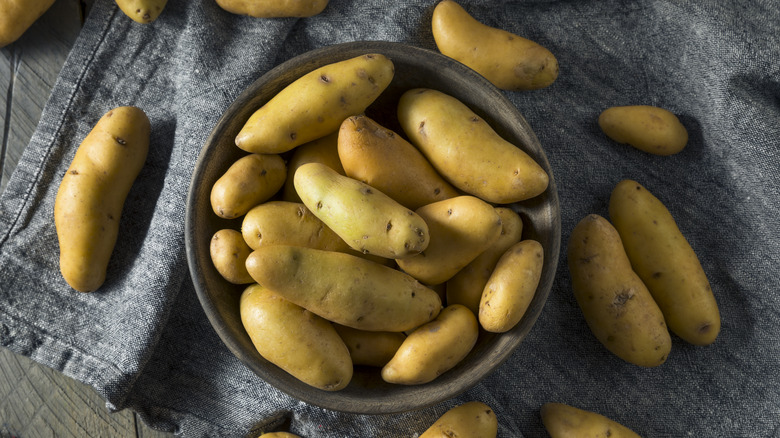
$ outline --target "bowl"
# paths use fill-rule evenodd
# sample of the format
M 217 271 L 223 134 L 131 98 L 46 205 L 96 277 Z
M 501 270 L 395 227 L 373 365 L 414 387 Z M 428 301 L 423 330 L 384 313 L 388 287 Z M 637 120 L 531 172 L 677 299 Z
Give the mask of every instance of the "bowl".
M 400 43 L 371 41 L 339 44 L 310 51 L 280 64 L 252 83 L 225 111 L 202 148 L 193 173 L 187 200 L 185 235 L 187 261 L 198 298 L 212 326 L 229 350 L 247 367 L 275 388 L 301 401 L 335 411 L 366 414 L 388 414 L 420 409 L 449 399 L 467 390 L 487 376 L 508 358 L 528 334 L 541 312 L 552 286 L 560 250 L 560 212 L 556 186 L 549 163 L 537 138 L 516 107 L 493 85 L 471 69 L 437 52 Z M 339 391 L 325 391 L 314 388 L 298 380 L 260 356 L 242 325 L 239 313 L 239 297 L 245 286 L 232 285 L 219 276 L 210 259 L 209 242 L 214 233 L 223 228 L 240 229 L 241 219 L 223 220 L 212 212 L 209 199 L 212 185 L 235 160 L 246 154 L 234 145 L 234 138 L 251 114 L 292 81 L 321 66 L 368 53 L 381 53 L 394 61 L 395 77 L 382 95 L 366 111 L 366 115 L 402 135 L 395 119 L 395 108 L 400 95 L 410 88 L 423 87 L 436 89 L 459 99 L 490 124 L 500 136 L 524 149 L 545 169 L 550 177 L 549 187 L 541 196 L 509 206 L 521 215 L 524 222 L 524 239 L 538 240 L 544 246 L 544 266 L 539 286 L 527 312 L 516 326 L 506 333 L 495 334 L 482 331 L 474 348 L 462 362 L 430 383 L 410 386 L 389 384 L 382 380 L 378 368 L 356 367 L 353 378 L 347 387 Z

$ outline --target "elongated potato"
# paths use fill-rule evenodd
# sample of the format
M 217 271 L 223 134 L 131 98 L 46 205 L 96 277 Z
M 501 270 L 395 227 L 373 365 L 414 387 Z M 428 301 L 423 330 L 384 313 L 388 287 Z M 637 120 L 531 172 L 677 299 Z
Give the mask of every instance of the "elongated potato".
M 286 178 L 286 167 L 283 160 L 279 155 L 271 154 L 250 154 L 239 159 L 214 183 L 210 196 L 211 205 L 214 213 L 223 218 L 232 219 L 243 215 L 253 207 L 271 198 L 283 185 Z
M 393 78 L 394 68 L 392 61 L 380 54 L 368 54 L 321 67 L 295 80 L 254 113 L 250 117 L 235 139 L 236 145 L 246 151 L 256 153 L 281 153 L 336 131 L 345 118 L 362 113 L 384 90 Z
M 419 254 L 396 259 L 398 266 L 405 272 L 424 283 L 434 285 L 446 282 L 488 248 L 499 238 L 502 227 L 501 221 L 493 206 L 475 197 L 465 195 L 426 205 L 416 211 L 428 226 L 430 241 L 426 249 Z
M 124 13 L 133 20 L 139 23 L 150 23 L 156 20 L 167 4 L 167 0 L 116 0 L 117 4 Z
M 707 345 L 714 342 L 720 331 L 721 322 L 719 310 L 709 282 L 696 254 L 681 232 L 671 214 L 662 202 L 636 181 L 624 180 L 615 187 L 610 198 L 609 210 L 610 216 L 621 238 L 632 267 L 645 284 L 663 313 L 670 330 L 684 340 L 695 345 Z
M 383 367 L 393 356 L 403 342 L 406 336 L 402 333 L 396 332 L 360 330 L 338 324 L 334 324 L 335 329 L 345 343 L 349 351 L 353 364 L 377 367 Z
M 446 284 L 446 304 L 462 304 L 469 308 L 475 315 L 479 315 L 479 306 L 483 291 L 501 256 L 513 245 L 521 240 L 523 223 L 519 215 L 511 209 L 506 207 L 497 207 L 496 211 L 501 221 L 502 227 L 500 236 L 491 246 L 449 280 Z
M 259 18 L 310 17 L 321 13 L 328 4 L 328 0 L 220 0 L 216 0 L 217 4 L 223 9 L 234 14 L 246 15 Z
M 134 107 L 118 107 L 107 112 L 97 123 L 80 145 L 58 189 L 54 207 L 54 216 L 60 249 L 60 267 L 63 277 L 72 288 L 82 292 L 94 291 L 104 283 L 109 260 L 117 239 L 120 219 L 126 198 L 147 157 L 150 138 L 150 121 L 141 109 Z
M 213 236 L 210 243 L 210 253 L 213 264 L 222 277 L 232 284 L 247 284 L 255 282 L 247 271 L 245 263 L 247 258 L 251 252 L 251 248 L 246 244 L 241 233 L 236 230 L 230 229 L 223 229 L 216 232 Z
M 488 332 L 502 333 L 511 330 L 521 319 L 533 299 L 540 280 L 543 266 L 543 247 L 539 242 L 532 240 L 524 240 L 512 246 L 500 259 L 486 285 L 480 301 L 478 317 L 480 324 Z
M 616 142 L 627 144 L 645 152 L 657 155 L 670 155 L 678 153 L 686 146 L 688 139 L 688 134 L 686 129 L 675 115 L 666 109 L 647 105 L 637 105 L 633 106 L 620 106 L 608 108 L 601 113 L 598 119 L 599 126 L 606 135 Z
M 26 30 L 54 4 L 54 0 L 0 0 L 0 48 L 8 45 L 12 43 L 22 36 Z
M 547 173 L 524 151 L 500 137 L 487 123 L 456 98 L 432 89 L 413 89 L 404 93 L 399 101 L 398 118 L 403 129 L 412 142 L 443 177 L 458 189 L 487 201 L 499 204 L 508 204 L 532 198 L 544 192 L 550 182 Z
M 600 438 L 604 437 L 617 438 L 639 438 L 639 435 L 628 428 L 602 415 L 570 406 L 560 403 L 545 403 L 541 409 L 541 415 L 544 426 L 552 438 Z
M 429 242 L 429 233 L 427 224 L 419 215 L 408 209 L 377 189 L 354 179 L 340 175 L 328 167 L 319 163 L 308 163 L 298 168 L 294 177 L 294 182 L 297 192 L 308 209 L 346 242 L 352 248 L 365 254 L 371 254 L 388 258 L 400 258 L 419 253 L 427 247 Z
M 436 319 L 415 329 L 404 341 L 394 356 L 382 369 L 381 375 L 384 380 L 390 383 L 409 385 L 423 384 L 432 381 L 445 372 L 451 369 L 467 356 L 475 344 L 479 333 L 478 322 L 473 313 L 464 306 L 456 304 L 445 307 Z
M 558 76 L 559 68 L 556 58 L 549 50 L 535 42 L 501 29 L 488 26 L 478 21 L 453 0 L 443 0 L 435 7 L 432 18 L 433 37 L 440 52 L 464 64 L 478 72 L 499 88 L 506 90 L 530 90 L 543 88 L 552 84 Z
M 300 436 L 292 433 L 286 432 L 269 432 L 261 435 L 257 438 L 301 438 Z
M 450 438 L 457 437 L 484 438 L 495 438 L 497 434 L 498 422 L 495 413 L 492 408 L 484 403 L 477 401 L 472 401 L 457 406 L 447 411 L 428 429 L 418 438 Z
M 378 189 L 406 207 L 413 210 L 427 204 L 458 196 L 459 192 L 442 178 L 418 150 L 395 132 L 382 126 L 366 116 L 360 115 L 347 118 L 341 125 L 338 137 L 338 153 L 346 175 Z
M 246 287 L 240 298 L 240 313 L 242 323 L 259 354 L 269 361 L 308 385 L 327 391 L 336 391 L 345 388 L 352 378 L 353 366 L 347 348 L 331 324 L 324 319 L 290 302 L 272 291 L 257 284 Z
M 658 366 L 665 362 L 671 349 L 671 340 L 663 315 L 645 285 L 632 269 L 618 232 L 607 220 L 597 214 L 591 214 L 582 219 L 572 231 L 568 247 L 568 262 L 574 294 L 588 325 L 598 340 L 611 352 L 625 361 L 644 367 Z
M 302 203 L 279 201 L 269 201 L 256 206 L 247 213 L 242 222 L 241 230 L 244 239 L 251 249 L 255 250 L 262 246 L 273 245 L 281 245 L 300 246 L 331 251 L 347 252 L 352 249 L 344 241 L 320 220 Z
M 301 247 L 275 245 L 261 247 L 249 255 L 246 264 L 249 273 L 257 282 L 293 302 L 333 322 L 361 330 L 401 332 L 412 329 L 435 318 L 441 309 L 441 301 L 438 294 L 402 272 L 352 255 Z
M 292 202 L 302 202 L 294 187 L 294 175 L 297 168 L 304 164 L 312 162 L 322 163 L 342 175 L 346 174 L 340 160 L 338 153 L 338 131 L 334 131 L 333 133 L 307 143 L 295 148 L 287 164 L 287 177 L 283 189 L 282 200 Z

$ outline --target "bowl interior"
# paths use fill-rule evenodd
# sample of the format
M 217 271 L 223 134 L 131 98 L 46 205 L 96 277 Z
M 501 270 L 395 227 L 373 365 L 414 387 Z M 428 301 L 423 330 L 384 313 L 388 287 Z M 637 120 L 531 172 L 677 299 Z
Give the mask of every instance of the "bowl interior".
M 261 378 L 280 390 L 302 401 L 328 409 L 346 412 L 373 414 L 397 413 L 422 408 L 450 398 L 470 388 L 508 358 L 528 333 L 538 317 L 551 290 L 560 251 L 560 224 L 558 196 L 551 168 L 538 140 L 521 114 L 502 93 L 481 76 L 463 65 L 436 52 L 399 43 L 383 42 L 355 42 L 326 47 L 305 53 L 278 66 L 255 81 L 223 114 L 202 149 L 194 171 L 187 201 L 185 234 L 188 263 L 198 297 L 212 325 L 230 351 Z M 244 286 L 231 285 L 219 275 L 210 260 L 209 245 L 212 234 L 223 228 L 240 229 L 241 219 L 226 221 L 212 213 L 209 198 L 212 185 L 235 160 L 246 154 L 234 145 L 235 136 L 252 113 L 295 79 L 323 65 L 355 57 L 367 53 L 382 53 L 394 62 L 395 74 L 391 84 L 365 114 L 403 136 L 395 115 L 398 98 L 408 89 L 422 87 L 436 89 L 459 99 L 490 124 L 503 138 L 523 148 L 549 173 L 550 183 L 547 191 L 534 199 L 510 205 L 524 220 L 523 238 L 538 240 L 544 247 L 544 266 L 539 286 L 529 308 L 519 324 L 507 333 L 493 334 L 482 331 L 475 346 L 465 360 L 430 383 L 416 386 L 391 385 L 383 381 L 377 368 L 356 367 L 352 381 L 345 389 L 335 392 L 322 391 L 304 384 L 260 356 L 242 325 L 239 314 L 239 298 Z

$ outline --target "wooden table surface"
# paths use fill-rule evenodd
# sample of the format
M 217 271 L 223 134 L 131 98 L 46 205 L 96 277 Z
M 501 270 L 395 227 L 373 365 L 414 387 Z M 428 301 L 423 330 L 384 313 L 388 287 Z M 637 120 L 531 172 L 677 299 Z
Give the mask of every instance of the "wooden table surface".
M 107 409 L 104 401 L 92 388 L 4 348 L 0 348 L 0 438 L 15 437 L 169 437 L 173 435 L 156 431 L 146 426 L 135 413 L 126 410 L 111 414 Z M 55 4 L 18 40 L 0 50 L 0 129 L 2 133 L 2 143 L 0 149 L 0 193 L 4 189 L 34 131 L 58 74 L 80 30 L 85 16 L 94 0 L 56 0 Z

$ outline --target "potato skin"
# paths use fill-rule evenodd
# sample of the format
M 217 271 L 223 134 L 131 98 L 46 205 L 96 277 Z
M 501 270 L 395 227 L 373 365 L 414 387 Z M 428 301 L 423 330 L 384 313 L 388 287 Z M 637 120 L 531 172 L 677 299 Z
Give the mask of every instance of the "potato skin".
M 334 323 L 334 327 L 345 343 L 350 353 L 353 364 L 377 367 L 383 367 L 393 356 L 403 342 L 406 336 L 401 332 L 372 331 L 360 330 Z
M 671 339 L 663 315 L 644 284 L 632 269 L 619 235 L 612 225 L 604 218 L 595 214 L 590 214 L 581 220 L 572 231 L 568 247 L 568 262 L 574 295 L 593 334 L 608 350 L 625 361 L 644 367 L 655 367 L 664 363 L 671 349 Z
M 125 201 L 133 183 L 143 167 L 148 152 L 151 128 L 149 119 L 141 109 L 134 107 L 118 107 L 107 112 L 96 124 L 80 145 L 60 184 L 55 201 L 54 216 L 60 250 L 60 267 L 63 277 L 72 288 L 82 292 L 90 292 L 99 288 L 105 281 L 107 266 L 118 236 L 119 223 Z
M 246 287 L 240 298 L 240 314 L 243 325 L 260 355 L 308 385 L 327 391 L 336 391 L 345 388 L 352 378 L 353 368 L 348 350 L 330 323 L 322 318 L 290 302 L 272 291 L 257 284 Z
M 508 204 L 532 198 L 544 192 L 549 184 L 549 176 L 527 153 L 502 138 L 482 119 L 458 99 L 435 90 L 418 88 L 405 92 L 400 99 L 398 107 L 398 119 L 404 131 L 412 143 L 420 150 L 442 177 L 458 189 L 492 203 Z
M 332 251 L 347 252 L 352 249 L 336 234 L 320 220 L 303 204 L 298 202 L 276 201 L 269 201 L 253 207 L 243 218 L 241 230 L 244 239 L 250 248 L 254 250 L 266 245 L 284 245 L 299 246 Z
M 598 119 L 598 123 L 601 129 L 608 137 L 617 142 L 627 144 L 645 152 L 657 155 L 671 155 L 681 152 L 687 144 L 688 134 L 686 129 L 675 115 L 666 109 L 645 105 L 637 105 L 633 106 L 619 106 L 608 108 L 601 113 Z
M 482 438 L 495 438 L 497 434 L 498 423 L 495 413 L 492 408 L 484 403 L 477 401 L 471 401 L 452 408 L 446 412 L 428 429 L 418 438 L 446 438 L 459 437 Z
M 8 45 L 12 43 L 22 36 L 26 30 L 54 4 L 54 0 L 0 0 L 0 48 Z
M 245 265 L 246 259 L 251 252 L 251 248 L 246 244 L 241 233 L 236 230 L 230 229 L 223 229 L 216 232 L 213 236 L 210 243 L 210 256 L 215 267 L 222 277 L 229 282 L 235 284 L 247 284 L 255 282 L 248 272 Z
M 289 300 L 331 321 L 361 330 L 401 332 L 412 329 L 435 318 L 441 309 L 441 301 L 437 293 L 400 271 L 352 255 L 301 247 L 275 245 L 261 247 L 249 255 L 246 264 L 248 271 L 257 282 Z
M 283 160 L 279 155 L 271 154 L 250 154 L 239 159 L 231 165 L 225 173 L 214 183 L 210 196 L 212 208 L 216 215 L 226 219 L 233 219 L 243 215 L 253 207 L 271 198 L 283 185 L 286 178 L 286 166 Z
M 229 12 L 240 15 L 246 15 L 258 18 L 310 17 L 321 13 L 328 4 L 328 0 L 216 0 L 217 4 L 223 9 Z
M 541 415 L 544 426 L 552 438 L 639 438 L 639 435 L 628 428 L 606 417 L 596 413 L 580 409 L 560 403 L 545 403 L 541 409 Z
M 156 20 L 163 10 L 167 3 L 167 0 L 116 0 L 117 4 L 124 13 L 133 20 L 141 24 L 151 23 Z
M 646 285 L 662 312 L 670 330 L 684 340 L 694 345 L 707 345 L 714 342 L 719 333 L 721 325 L 720 313 L 708 279 L 694 251 L 679 229 L 672 215 L 662 202 L 636 181 L 623 180 L 614 188 L 610 199 L 609 210 L 610 217 L 622 240 L 632 267 Z
M 236 137 L 236 145 L 243 150 L 254 153 L 282 153 L 338 130 L 342 121 L 349 116 L 362 113 L 384 90 L 393 78 L 394 68 L 392 61 L 382 54 L 368 54 L 323 66 L 294 81 L 251 115 Z
M 282 200 L 292 202 L 302 202 L 294 187 L 294 175 L 297 168 L 304 164 L 311 162 L 315 162 L 323 164 L 329 167 L 341 175 L 346 175 L 338 154 L 338 130 L 330 134 L 297 147 L 293 150 L 291 155 L 287 164 L 287 178 L 283 187 Z
M 541 89 L 550 85 L 558 78 L 559 66 L 556 58 L 549 50 L 535 42 L 503 30 L 485 25 L 474 18 L 464 9 L 453 0 L 443 0 L 435 7 L 432 18 L 433 37 L 440 52 L 466 65 L 479 73 L 499 88 L 512 91 Z

